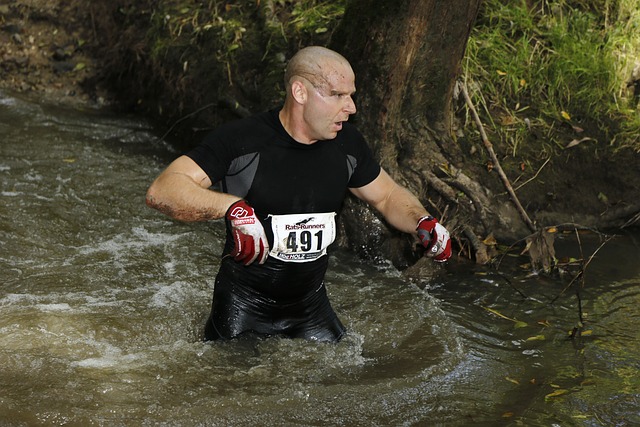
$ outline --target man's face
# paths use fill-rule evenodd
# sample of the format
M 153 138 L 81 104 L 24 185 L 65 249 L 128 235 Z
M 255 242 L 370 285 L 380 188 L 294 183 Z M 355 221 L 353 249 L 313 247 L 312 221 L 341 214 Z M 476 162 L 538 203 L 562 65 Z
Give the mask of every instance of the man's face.
M 326 73 L 323 80 L 324 84 L 316 87 L 310 83 L 306 84 L 308 95 L 308 99 L 304 111 L 304 120 L 309 128 L 311 140 L 325 140 L 334 139 L 342 128 L 342 124 L 347 121 L 350 115 L 356 113 L 356 107 L 352 97 L 355 92 L 355 76 L 350 66 L 341 64 L 331 64 Z

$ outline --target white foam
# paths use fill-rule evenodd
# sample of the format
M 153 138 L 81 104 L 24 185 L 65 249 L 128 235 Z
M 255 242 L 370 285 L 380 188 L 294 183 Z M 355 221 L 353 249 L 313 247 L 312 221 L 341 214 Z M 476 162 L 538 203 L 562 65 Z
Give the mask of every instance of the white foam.
M 71 311 L 72 309 L 70 305 L 66 303 L 52 303 L 50 304 L 36 304 L 36 308 L 42 311 L 53 312 Z
M 0 91 L 0 105 L 9 106 L 13 106 L 17 105 L 17 101 L 15 98 L 5 97 Z
M 8 294 L 0 300 L 0 306 L 10 305 L 14 305 L 25 302 L 32 303 L 36 302 L 37 298 L 33 295 L 27 294 Z
M 156 233 L 149 233 L 144 227 L 137 226 L 132 228 L 132 232 L 133 236 L 139 239 L 132 238 L 130 234 L 121 234 L 111 239 L 98 243 L 97 245 L 81 247 L 79 252 L 83 255 L 89 255 L 98 252 L 106 252 L 116 254 L 125 251 L 139 249 L 156 246 L 162 246 L 175 241 L 182 237 L 178 234 Z
M 160 287 L 151 298 L 151 306 L 164 307 L 176 304 L 178 305 L 188 299 L 192 285 L 185 282 L 176 282 L 172 284 Z
M 129 366 L 136 362 L 140 361 L 141 356 L 137 354 L 130 354 L 126 355 L 118 354 L 108 354 L 103 357 L 89 358 L 71 363 L 71 367 L 90 368 L 94 368 L 101 369 L 117 367 L 122 368 Z

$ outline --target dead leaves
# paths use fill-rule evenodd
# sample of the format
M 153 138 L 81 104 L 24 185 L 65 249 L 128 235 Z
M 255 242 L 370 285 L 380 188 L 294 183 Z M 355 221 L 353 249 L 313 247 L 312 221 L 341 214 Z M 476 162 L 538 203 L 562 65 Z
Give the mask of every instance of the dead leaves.
M 534 270 L 538 270 L 542 269 L 544 272 L 549 273 L 555 268 L 556 262 L 554 244 L 554 235 L 557 230 L 554 227 L 540 230 L 526 238 L 526 248 L 522 251 L 521 255 L 528 253 L 531 261 L 531 265 Z
M 571 115 L 565 111 L 560 111 L 560 115 L 571 127 L 576 134 L 581 134 L 585 130 L 582 128 L 572 123 Z M 584 142 L 591 141 L 597 141 L 593 138 L 589 137 L 584 137 L 579 139 L 575 138 L 568 143 L 564 148 L 567 149 L 575 147 L 579 145 Z

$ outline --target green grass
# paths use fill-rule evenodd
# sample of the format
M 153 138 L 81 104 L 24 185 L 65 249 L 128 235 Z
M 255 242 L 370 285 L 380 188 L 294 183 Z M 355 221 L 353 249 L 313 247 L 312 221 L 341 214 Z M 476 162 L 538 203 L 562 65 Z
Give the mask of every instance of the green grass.
M 524 1 L 486 0 L 471 36 L 464 65 L 466 79 L 475 84 L 475 100 L 483 105 L 486 113 L 494 118 L 493 124 L 500 137 L 515 151 L 532 123 L 549 129 L 556 124 L 567 123 L 578 129 L 586 123 L 595 125 L 602 143 L 614 144 L 615 148 L 628 147 L 640 152 L 640 115 L 637 108 L 637 99 L 629 88 L 640 47 L 640 0 L 610 0 L 602 7 L 601 1 L 542 1 L 531 11 Z

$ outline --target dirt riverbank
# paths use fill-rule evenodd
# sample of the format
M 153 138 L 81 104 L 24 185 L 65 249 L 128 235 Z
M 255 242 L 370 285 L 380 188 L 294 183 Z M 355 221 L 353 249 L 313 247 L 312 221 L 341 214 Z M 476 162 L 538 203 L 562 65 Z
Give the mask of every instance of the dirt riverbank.
M 59 103 L 70 104 L 104 105 L 109 102 L 108 92 L 99 89 L 94 82 L 98 71 L 98 66 L 92 51 L 94 47 L 90 12 L 80 2 L 53 0 L 15 0 L 0 6 L 0 89 L 38 95 Z

